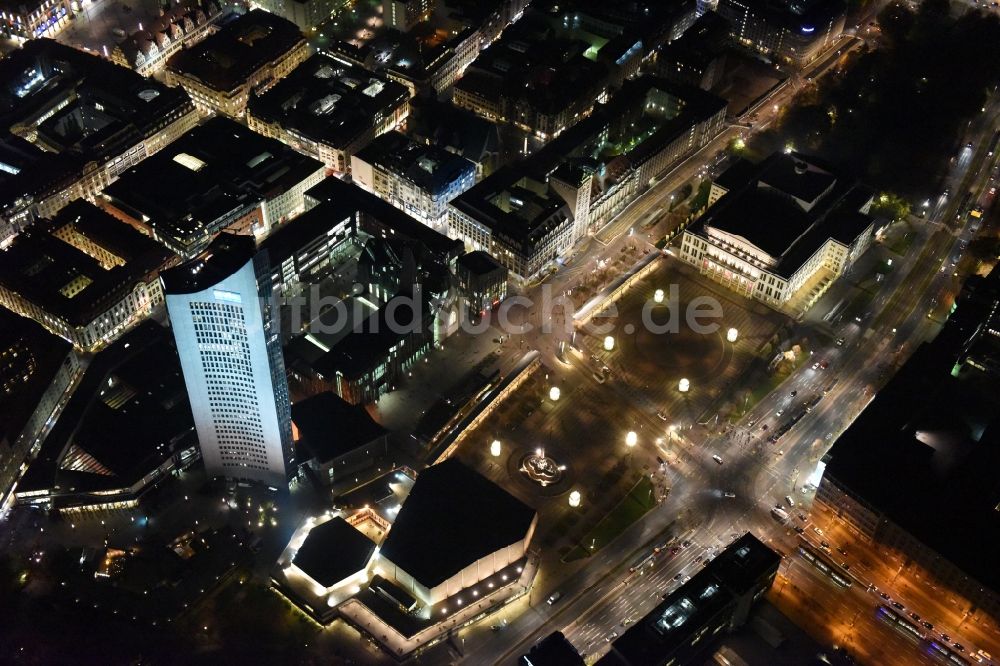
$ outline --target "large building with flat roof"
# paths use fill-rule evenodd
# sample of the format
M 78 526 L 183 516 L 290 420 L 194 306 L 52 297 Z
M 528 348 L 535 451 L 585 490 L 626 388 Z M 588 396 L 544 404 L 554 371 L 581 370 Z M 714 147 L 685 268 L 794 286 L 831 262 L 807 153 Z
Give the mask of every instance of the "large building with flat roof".
M 360 67 L 346 64 L 325 54 L 317 53 L 301 64 L 268 91 L 253 97 L 249 103 L 247 120 L 250 127 L 263 134 L 280 140 L 322 161 L 329 169 L 343 173 L 350 171 L 351 157 L 377 137 L 398 127 L 406 120 L 409 108 L 409 93 L 403 85 Z
M 53 333 L 69 341 L 79 350 L 93 351 L 111 342 L 164 303 L 158 277 L 159 271 L 177 262 L 177 257 L 165 247 L 86 201 L 79 199 L 63 208 L 52 220 L 40 220 L 17 236 L 12 243 L 0 252 L 0 304 L 40 323 Z
M 277 322 L 273 310 L 270 268 L 264 254 L 257 252 L 253 238 L 221 233 L 200 256 L 161 274 L 166 303 L 197 430 L 199 445 L 208 475 L 259 481 L 278 488 L 287 487 L 288 480 L 295 472 L 288 387 Z
M 57 411 L 59 404 L 80 374 L 79 359 L 68 342 L 48 332 L 35 322 L 0 307 L 0 515 L 4 514 L 13 502 L 16 484 L 26 469 L 31 457 L 38 452 L 45 429 Z
M 685 583 L 671 593 L 659 604 L 612 643 L 612 651 L 597 663 L 612 666 L 667 666 L 673 664 L 701 663 L 707 659 L 711 648 L 726 634 L 744 625 L 752 606 L 767 592 L 776 577 L 781 557 L 748 531 L 732 543 Z
M 1000 466 L 1000 377 L 982 364 L 983 346 L 997 338 L 997 313 L 1000 302 L 1000 271 L 994 269 L 986 280 L 971 278 L 947 324 L 934 340 L 919 347 L 887 385 L 883 387 L 825 455 L 813 476 L 819 478 L 813 519 L 835 518 L 860 539 L 892 551 L 919 574 L 919 579 L 963 596 L 970 614 L 980 609 L 997 617 L 1000 610 L 1000 510 L 1000 486 L 996 471 Z
M 420 221 L 440 229 L 445 225 L 449 201 L 476 184 L 476 165 L 463 157 L 434 145 L 420 144 L 397 132 L 388 132 L 351 157 L 353 182 L 392 204 Z
M 730 22 L 730 36 L 734 43 L 748 50 L 782 61 L 798 65 L 803 65 L 815 59 L 828 47 L 832 46 L 844 31 L 848 5 L 842 0 L 718 0 L 715 12 Z
M 363 406 L 350 404 L 329 390 L 301 400 L 292 405 L 293 434 L 298 448 L 297 461 L 309 464 L 321 484 L 332 485 L 373 465 L 375 460 L 387 455 L 388 432 L 374 420 Z
M 219 113 L 236 118 L 242 117 L 252 94 L 264 91 L 289 73 L 310 56 L 310 49 L 298 25 L 279 16 L 260 9 L 255 9 L 228 24 L 216 33 L 192 46 L 176 53 L 167 60 L 166 79 L 169 85 L 183 87 L 199 109 L 206 113 Z
M 189 97 L 182 90 L 173 89 L 99 57 L 47 39 L 32 40 L 0 61 L 0 127 L 5 134 L 0 143 L 0 246 L 38 217 L 50 217 L 72 200 L 83 197 L 91 199 L 127 169 L 161 149 L 196 124 L 198 115 Z
M 381 547 L 376 566 L 384 575 L 425 604 L 433 604 L 456 594 L 525 557 L 537 524 L 537 512 L 500 487 L 455 459 L 450 458 L 421 472 Z
M 188 258 L 198 253 L 223 229 L 262 238 L 306 208 L 304 192 L 324 179 L 325 169 L 319 161 L 299 153 L 278 141 L 261 135 L 226 117 L 215 117 L 185 134 L 151 159 L 125 172 L 118 181 L 104 191 L 100 200 L 105 209 L 117 217 L 147 232 L 176 253 Z
M 500 39 L 476 58 L 454 84 L 453 103 L 494 122 L 511 124 L 544 140 L 552 138 L 588 115 L 596 103 L 605 100 L 611 73 L 604 64 L 585 56 L 590 46 L 585 41 L 554 35 L 548 18 L 529 9 L 527 14 L 508 28 Z
M 756 299 L 776 308 L 791 309 L 797 314 L 809 308 L 869 247 L 873 238 L 874 219 L 869 215 L 874 193 L 836 168 L 816 158 L 794 153 L 775 153 L 754 168 L 741 161 L 731 168 L 740 174 L 732 178 L 724 172 L 710 194 L 711 207 L 683 233 L 680 256 L 703 274 L 744 296 Z
M 663 174 L 716 136 L 723 127 L 726 102 L 698 88 L 648 76 L 626 82 L 608 103 L 597 104 L 590 115 L 569 128 L 524 161 L 503 167 L 451 201 L 448 219 L 449 235 L 461 239 L 469 250 L 485 250 L 517 276 L 529 277 L 563 255 L 590 231 L 603 226 Z
M 198 460 L 191 413 L 175 347 L 168 330 L 148 320 L 90 359 L 82 377 L 16 490 L 18 503 L 66 511 L 85 509 L 115 510 L 135 507 L 145 493 L 165 480 L 176 471 Z

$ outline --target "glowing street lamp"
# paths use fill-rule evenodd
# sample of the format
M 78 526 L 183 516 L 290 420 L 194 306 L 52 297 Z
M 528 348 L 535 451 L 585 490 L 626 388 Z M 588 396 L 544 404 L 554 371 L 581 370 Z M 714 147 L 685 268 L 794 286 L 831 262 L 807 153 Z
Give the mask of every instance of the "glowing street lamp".
M 581 502 L 581 496 L 580 491 L 574 490 L 569 494 L 568 500 L 569 506 L 575 508 L 580 506 Z
M 637 433 L 634 431 L 629 431 L 626 436 L 625 441 L 627 446 L 631 448 L 637 444 Z
M 735 328 L 729 328 L 727 332 L 727 341 L 731 343 L 735 343 L 738 338 L 738 330 Z
M 609 335 L 604 338 L 603 346 L 606 351 L 611 351 L 614 349 L 615 341 L 613 336 Z
M 679 380 L 678 386 L 678 390 L 683 393 L 689 392 L 690 386 L 690 382 L 687 378 L 683 378 Z
M 500 440 L 493 440 L 490 446 L 490 452 L 493 457 L 498 457 L 501 455 L 502 447 Z
M 549 397 L 553 402 L 557 402 L 560 398 L 561 394 L 561 389 L 557 386 L 552 386 L 549 391 Z
M 654 294 L 654 302 L 658 304 L 662 303 L 664 299 L 664 291 L 661 289 L 657 289 Z

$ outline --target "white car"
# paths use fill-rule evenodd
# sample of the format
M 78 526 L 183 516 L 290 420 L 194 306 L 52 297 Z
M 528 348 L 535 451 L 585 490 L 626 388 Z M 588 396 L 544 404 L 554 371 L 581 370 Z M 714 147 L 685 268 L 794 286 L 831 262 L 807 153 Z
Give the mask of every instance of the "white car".
M 786 504 L 790 507 L 794 507 L 795 503 L 793 499 L 790 495 L 786 495 L 784 499 L 785 499 Z
M 718 455 L 713 455 L 712 459 L 718 464 L 723 464 L 723 459 Z

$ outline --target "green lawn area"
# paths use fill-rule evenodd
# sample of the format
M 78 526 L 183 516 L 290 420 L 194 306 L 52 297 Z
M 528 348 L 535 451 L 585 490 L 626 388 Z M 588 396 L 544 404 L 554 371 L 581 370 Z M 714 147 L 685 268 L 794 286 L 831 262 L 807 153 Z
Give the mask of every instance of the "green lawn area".
M 648 477 L 643 476 L 623 499 L 592 528 L 581 539 L 579 545 L 572 549 L 563 559 L 567 562 L 588 557 L 610 543 L 628 527 L 656 505 L 652 484 Z
M 783 361 L 774 372 L 767 373 L 761 381 L 756 382 L 749 391 L 749 395 L 728 418 L 733 422 L 737 421 L 754 408 L 756 404 L 779 386 L 789 376 L 811 358 L 809 350 L 805 345 L 799 344 L 801 351 L 794 362 Z M 741 398 L 745 395 L 740 393 Z
M 916 238 L 916 233 L 907 229 L 905 232 L 897 234 L 886 242 L 885 245 L 889 250 L 898 255 L 906 255 Z

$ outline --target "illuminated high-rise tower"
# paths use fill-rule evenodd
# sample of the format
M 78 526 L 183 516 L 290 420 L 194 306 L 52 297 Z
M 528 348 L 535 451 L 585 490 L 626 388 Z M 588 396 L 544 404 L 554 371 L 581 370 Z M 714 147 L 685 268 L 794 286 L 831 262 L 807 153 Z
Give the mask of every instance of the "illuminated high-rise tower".
M 208 475 L 259 481 L 283 488 L 294 468 L 288 388 L 277 322 L 271 319 L 269 272 L 265 253 L 257 253 L 252 237 L 221 234 L 200 256 L 161 274 L 167 307 L 194 417 L 202 455 Z

